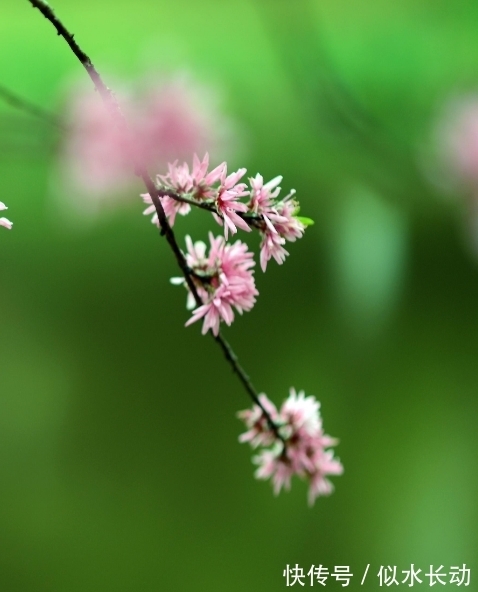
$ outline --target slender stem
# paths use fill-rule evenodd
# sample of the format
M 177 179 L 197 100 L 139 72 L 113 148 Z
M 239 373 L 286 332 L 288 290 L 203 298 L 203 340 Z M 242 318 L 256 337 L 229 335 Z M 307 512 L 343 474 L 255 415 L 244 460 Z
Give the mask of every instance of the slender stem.
M 33 7 L 38 9 L 48 21 L 49 20 L 56 29 L 58 36 L 63 37 L 76 57 L 81 63 L 88 73 L 95 87 L 105 100 L 110 107 L 114 106 L 119 112 L 119 108 L 112 92 L 103 81 L 99 73 L 88 56 L 79 46 L 74 39 L 74 35 L 70 33 L 62 23 L 56 16 L 53 10 L 45 0 L 29 0 Z
M 256 390 L 249 377 L 240 364 L 236 355 L 230 345 L 222 335 L 220 331 L 217 336 L 211 335 L 220 346 L 224 354 L 226 359 L 230 364 L 233 370 L 256 405 L 259 406 L 276 438 L 281 441 L 285 449 L 285 441 L 282 435 L 281 435 L 278 427 L 260 401 Z
M 166 195 L 179 202 L 185 203 L 208 211 L 217 214 L 217 209 L 213 203 L 208 201 L 199 202 L 195 199 L 188 197 L 172 191 L 166 190 L 162 190 L 162 194 Z
M 86 70 L 96 89 L 97 89 L 118 126 L 126 131 L 128 130 L 127 124 L 113 93 L 106 85 L 87 54 L 81 49 L 72 35 L 57 17 L 52 9 L 45 0 L 28 0 L 56 29 L 59 36 L 63 37 L 74 54 Z M 168 221 L 161 203 L 161 197 L 170 193 L 159 190 L 155 185 L 144 165 L 131 154 L 136 175 L 142 179 L 155 207 L 161 229 L 160 234 L 164 236 L 171 248 L 188 286 L 198 306 L 203 304 L 192 278 L 191 271 L 177 242 L 173 231 Z M 227 360 L 252 399 L 260 408 L 278 439 L 285 444 L 278 427 L 260 401 L 258 395 L 249 378 L 239 363 L 236 355 L 229 344 L 220 333 L 213 339 L 220 345 Z
M 197 200 L 178 193 L 172 190 L 164 189 L 159 189 L 159 194 L 162 196 L 168 196 L 179 202 L 188 204 L 213 213 L 222 218 L 222 214 L 217 209 L 213 202 L 207 201 L 199 201 Z M 252 212 L 236 212 L 239 217 L 240 217 L 251 225 L 261 230 L 263 226 L 263 216 Z
M 24 112 L 28 113 L 61 129 L 65 127 L 58 119 L 55 115 L 27 100 L 21 97 L 4 86 L 0 84 L 0 98 L 13 107 Z

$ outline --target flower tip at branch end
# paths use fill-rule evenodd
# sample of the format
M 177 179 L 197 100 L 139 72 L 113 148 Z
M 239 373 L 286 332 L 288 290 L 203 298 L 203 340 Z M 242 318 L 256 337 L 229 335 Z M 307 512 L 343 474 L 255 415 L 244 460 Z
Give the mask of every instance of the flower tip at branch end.
M 245 423 L 248 430 L 239 437 L 239 442 L 248 442 L 253 448 L 262 447 L 258 454 L 252 458 L 257 467 L 255 474 L 255 478 L 265 480 L 271 478 L 274 494 L 278 495 L 282 488 L 290 489 L 292 476 L 296 475 L 309 481 L 308 503 L 310 507 L 320 495 L 330 495 L 333 491 L 333 486 L 327 477 L 331 475 L 342 475 L 343 467 L 330 448 L 337 443 L 334 439 L 324 434 L 319 409 L 321 404 L 312 396 L 306 397 L 303 391 L 298 393 L 292 388 L 289 396 L 278 411 L 272 402 L 262 393 L 259 398 L 262 407 L 267 411 L 282 437 L 282 442 L 272 430 L 268 420 L 259 405 L 254 405 L 252 409 L 239 412 L 238 417 Z

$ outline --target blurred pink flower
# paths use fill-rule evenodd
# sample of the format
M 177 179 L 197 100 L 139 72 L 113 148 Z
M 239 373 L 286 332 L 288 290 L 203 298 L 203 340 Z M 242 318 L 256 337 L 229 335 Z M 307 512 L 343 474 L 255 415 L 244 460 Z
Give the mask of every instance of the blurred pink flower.
M 120 190 L 129 180 L 133 174 L 132 153 L 134 146 L 132 139 L 127 136 L 127 132 L 116 125 L 98 93 L 93 93 L 88 88 L 88 91 L 77 90 L 68 106 L 67 131 L 63 148 L 64 163 L 67 174 L 74 185 L 88 194 L 99 197 L 111 192 Z M 127 114 L 131 108 L 125 96 L 121 96 L 121 103 Z
M 444 106 L 438 120 L 435 132 L 435 140 L 439 154 L 440 166 L 445 168 L 457 181 L 467 185 L 472 185 L 475 189 L 478 184 L 478 95 L 470 95 L 453 99 Z
M 169 79 L 161 81 L 147 89 L 139 98 L 137 102 L 136 128 L 140 137 L 141 157 L 149 166 L 163 166 L 168 162 L 178 159 L 183 160 L 189 158 L 191 154 L 217 150 L 224 141 L 220 136 L 221 130 L 229 128 L 230 124 L 220 112 L 213 90 L 204 84 L 200 85 L 188 76 L 178 75 Z
M 0 221 L 0 226 L 2 226 L 8 229 L 12 229 L 13 223 L 6 218 L 1 216 Z M 2 202 L 0 202 L 0 211 L 3 211 L 9 208 Z
M 478 257 L 478 93 L 456 96 L 443 105 L 436 120 L 431 138 L 432 146 L 424 156 L 425 172 L 433 183 L 442 191 L 460 200 L 463 213 L 464 230 L 467 242 L 474 255 Z
M 187 248 L 186 261 L 193 273 L 192 277 L 198 293 L 204 304 L 196 309 L 186 325 L 187 326 L 204 317 L 202 331 L 204 335 L 210 328 L 214 335 L 218 334 L 221 320 L 230 325 L 234 319 L 233 307 L 237 312 L 249 311 L 255 303 L 258 293 L 255 285 L 252 268 L 255 264 L 253 260 L 253 255 L 247 249 L 247 245 L 239 241 L 232 244 L 227 244 L 222 236 L 215 237 L 209 232 L 210 250 L 206 256 L 206 245 L 200 241 L 193 243 L 190 237 L 186 237 Z M 187 308 L 193 308 L 195 304 L 194 297 L 188 292 Z M 184 278 L 172 278 L 173 283 L 186 285 Z
M 258 467 L 254 476 L 259 479 L 267 479 L 271 478 L 275 495 L 283 488 L 290 489 L 292 475 L 296 475 L 309 480 L 309 491 L 308 495 L 309 505 L 313 505 L 317 496 L 330 494 L 333 490 L 333 484 L 326 478 L 331 475 L 339 475 L 343 473 L 343 467 L 330 448 L 338 442 L 323 433 L 322 422 L 319 411 L 320 405 L 313 396 L 306 397 L 303 391 L 298 393 L 291 387 L 289 397 L 283 404 L 279 412 L 264 394 L 260 395 L 260 401 L 279 430 L 284 442 L 280 441 L 270 427 L 266 418 L 258 405 L 254 405 L 253 409 L 239 412 L 238 417 L 244 421 L 249 430 L 239 437 L 240 442 L 248 442 L 254 447 L 260 446 L 265 447 L 252 460 Z
M 189 158 L 191 154 L 208 150 L 227 152 L 233 138 L 232 134 L 225 136 L 222 131 L 232 129 L 230 122 L 221 114 L 214 100 L 212 91 L 189 78 L 176 76 L 162 81 L 139 92 L 120 92 L 118 99 L 129 126 L 129 131 L 116 127 L 100 97 L 89 89 L 75 89 L 67 105 L 66 132 L 61 151 L 61 162 L 63 173 L 62 185 L 70 184 L 80 195 L 74 196 L 75 204 L 80 208 L 97 209 L 96 204 L 116 203 L 116 195 L 123 193 L 133 180 L 133 157 L 139 158 L 148 169 L 164 168 L 167 163 L 179 158 Z M 181 175 L 188 177 L 190 172 L 176 167 L 174 171 L 175 176 L 174 183 L 179 185 Z M 176 210 L 171 204 L 170 213 Z M 70 188 L 68 195 L 74 195 Z
M 272 431 L 262 410 L 258 405 L 254 405 L 253 408 L 238 412 L 237 416 L 243 421 L 249 429 L 239 437 L 239 442 L 249 442 L 252 447 L 263 446 L 270 446 L 275 442 L 276 436 Z M 273 421 L 278 421 L 278 412 L 274 404 L 269 400 L 265 394 L 261 394 L 258 399 Z

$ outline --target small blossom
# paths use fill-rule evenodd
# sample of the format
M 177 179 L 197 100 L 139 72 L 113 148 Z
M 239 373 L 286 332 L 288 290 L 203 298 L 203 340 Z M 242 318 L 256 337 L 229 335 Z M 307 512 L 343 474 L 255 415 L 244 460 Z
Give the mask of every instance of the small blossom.
M 1 216 L 0 221 L 0 226 L 2 226 L 8 229 L 12 229 L 13 223 L 6 218 Z M 6 205 L 2 202 L 0 202 L 0 211 L 2 211 L 8 209 Z
M 286 241 L 277 232 L 273 232 L 266 230 L 262 236 L 262 241 L 260 247 L 260 261 L 262 270 L 265 272 L 267 267 L 267 263 L 272 256 L 278 264 L 282 264 L 289 253 L 283 246 Z
M 336 440 L 323 433 L 322 422 L 319 411 L 320 405 L 313 396 L 306 397 L 303 391 L 298 393 L 291 387 L 289 398 L 283 403 L 279 413 L 264 393 L 259 396 L 260 403 L 267 412 L 279 431 L 282 440 L 278 439 L 259 405 L 254 405 L 252 410 L 241 411 L 237 416 L 245 422 L 248 430 L 238 438 L 242 442 L 248 442 L 254 447 L 263 446 L 262 450 L 252 460 L 258 467 L 254 475 L 259 479 L 271 479 L 276 496 L 282 488 L 289 489 L 292 477 L 296 475 L 309 481 L 308 502 L 312 506 L 318 496 L 331 494 L 333 486 L 327 477 L 331 475 L 339 475 L 343 473 L 343 467 L 330 448 L 336 444 Z
M 209 155 L 207 152 L 201 162 L 195 153 L 193 159 L 193 169 L 191 174 L 192 186 L 193 186 L 192 193 L 193 197 L 200 200 L 203 199 L 214 199 L 218 190 L 214 188 L 215 184 L 219 182 L 222 177 L 226 167 L 226 163 L 224 162 L 215 167 L 212 171 L 208 172 L 209 162 Z
M 247 245 L 238 240 L 233 244 L 226 243 L 223 237 L 215 237 L 209 232 L 210 250 L 206 255 L 206 245 L 201 241 L 193 243 L 190 237 L 186 237 L 187 250 L 186 261 L 192 272 L 192 278 L 194 282 L 199 296 L 204 304 L 198 307 L 186 324 L 187 326 L 202 318 L 204 318 L 202 331 L 203 335 L 210 329 L 217 336 L 222 321 L 229 325 L 234 321 L 234 309 L 241 314 L 245 311 L 249 311 L 255 303 L 258 293 L 255 285 L 252 268 L 254 267 L 253 255 L 247 249 Z M 188 309 L 194 300 L 188 289 Z M 172 278 L 173 283 L 181 283 L 186 285 L 183 279 Z
M 277 209 L 278 218 L 274 223 L 275 228 L 280 236 L 284 238 L 289 242 L 293 242 L 297 239 L 303 236 L 306 226 L 296 215 L 299 209 L 298 204 L 295 200 L 287 198 L 278 204 Z
M 248 232 L 251 230 L 247 224 L 238 214 L 238 212 L 247 212 L 247 205 L 238 200 L 250 193 L 246 190 L 246 183 L 237 183 L 243 177 L 246 172 L 245 168 L 240 169 L 226 177 L 228 167 L 224 166 L 220 185 L 216 199 L 216 206 L 219 214 L 221 214 L 224 222 L 225 239 L 227 240 L 229 229 L 233 235 L 237 232 L 237 227 Z
M 189 213 L 191 208 L 189 204 L 181 202 L 172 198 L 169 196 L 164 196 L 160 198 L 166 216 L 170 225 L 173 226 L 177 214 L 186 215 Z M 143 215 L 148 215 L 153 214 L 151 222 L 159 227 L 159 221 L 155 206 L 149 193 L 141 194 L 144 202 L 148 207 L 143 211 Z
M 255 404 L 251 410 L 248 409 L 237 413 L 237 415 L 245 424 L 250 429 L 239 437 L 239 442 L 250 442 L 251 446 L 256 447 L 260 445 L 264 446 L 268 446 L 273 444 L 276 438 L 260 406 Z M 274 404 L 268 399 L 266 395 L 262 394 L 258 398 L 262 406 L 269 414 L 270 418 L 274 421 L 278 421 L 278 412 Z
M 281 190 L 278 186 L 282 180 L 282 176 L 278 176 L 267 183 L 264 184 L 262 175 L 257 174 L 255 178 L 251 178 L 249 179 L 251 187 L 251 198 L 249 206 L 250 210 L 254 213 L 262 216 L 270 232 L 275 233 L 277 232 L 270 219 L 270 214 L 278 216 L 277 210 L 273 207 L 274 201 L 278 196 Z
M 168 164 L 168 171 L 166 175 L 158 175 L 157 180 L 161 188 L 171 190 L 179 195 L 187 195 L 198 200 L 211 199 L 215 199 L 218 192 L 218 188 L 214 186 L 220 181 L 227 164 L 223 162 L 210 172 L 208 172 L 209 160 L 209 156 L 207 152 L 201 162 L 195 153 L 193 159 L 193 168 L 191 172 L 187 163 L 179 165 L 176 162 Z
M 294 388 L 290 388 L 290 395 L 281 408 L 281 414 L 282 420 L 296 432 L 303 430 L 312 437 L 321 430 L 321 421 L 319 413 L 320 403 L 312 396 L 306 397 L 303 390 L 297 394 Z
M 255 478 L 263 480 L 272 479 L 274 495 L 278 495 L 283 487 L 287 490 L 290 490 L 291 484 L 291 479 L 294 474 L 294 470 L 291 464 L 282 454 L 282 446 L 278 443 L 271 449 L 266 449 L 261 451 L 259 455 L 253 457 L 253 462 L 259 466 L 255 473 Z
M 302 236 L 306 227 L 302 220 L 297 217 L 299 209 L 298 203 L 292 197 L 296 191 L 291 192 L 284 198 L 279 200 L 278 197 L 281 189 L 279 185 L 283 179 L 280 175 L 265 184 L 262 175 L 258 174 L 253 178 L 249 179 L 251 187 L 249 211 L 262 217 L 263 221 L 260 261 L 262 270 L 266 271 L 267 263 L 272 257 L 281 265 L 289 253 L 283 246 L 286 241 L 294 241 Z

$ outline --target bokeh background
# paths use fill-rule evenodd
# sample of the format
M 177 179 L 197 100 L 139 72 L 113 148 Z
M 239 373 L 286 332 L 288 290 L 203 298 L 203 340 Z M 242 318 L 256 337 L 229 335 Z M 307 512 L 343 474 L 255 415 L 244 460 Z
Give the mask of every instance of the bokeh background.
M 455 3 L 439 0 L 250 0 L 156 1 L 56 0 L 55 9 L 105 75 L 135 81 L 141 72 L 183 70 L 221 91 L 223 112 L 235 122 L 239 140 L 229 164 L 269 178 L 282 173 L 284 189 L 296 188 L 303 214 L 316 220 L 281 268 L 271 261 L 267 273 L 255 272 L 260 296 L 256 307 L 225 332 L 258 388 L 279 404 L 293 385 L 320 399 L 326 432 L 341 439 L 336 452 L 346 468 L 333 495 L 306 507 L 306 483 L 295 482 L 291 491 L 274 498 L 269 483 L 254 481 L 250 450 L 236 441 L 243 428 L 234 414 L 250 404 L 212 340 L 201 336 L 198 325 L 185 329 L 184 294 L 168 280 L 177 273 L 171 253 L 142 212 L 141 185 L 133 179 L 128 200 L 87 222 L 62 215 L 55 187 L 62 133 L 47 123 L 0 101 L 0 201 L 7 203 L 14 229 L 0 231 L 0 579 L 2 591 L 37 591 L 277 590 L 285 587 L 285 565 L 348 565 L 355 574 L 350 587 L 358 589 L 365 566 L 371 564 L 366 589 L 379 588 L 377 573 L 382 564 L 404 569 L 464 565 L 474 569 L 477 550 L 478 266 L 470 235 L 470 190 L 455 186 L 445 192 L 433 173 L 433 130 L 442 105 L 451 97 L 478 89 L 478 5 L 470 0 Z M 0 84 L 58 115 L 65 85 L 86 76 L 66 45 L 27 0 L 2 0 L 0 15 Z M 202 238 L 211 224 L 200 212 L 176 223 L 178 235 Z

